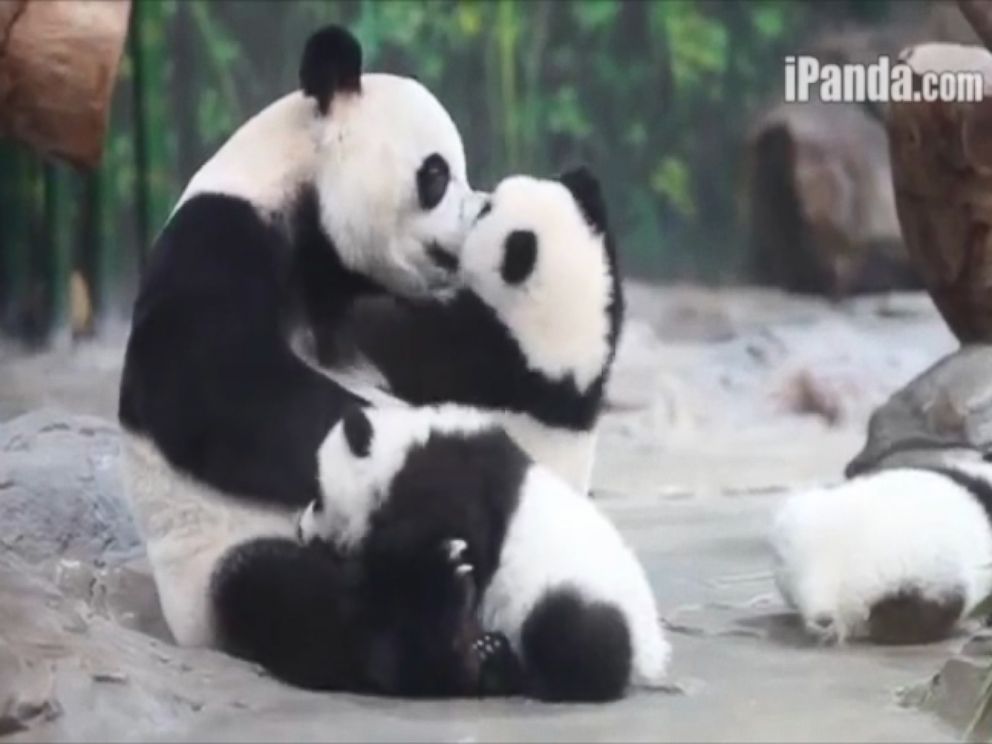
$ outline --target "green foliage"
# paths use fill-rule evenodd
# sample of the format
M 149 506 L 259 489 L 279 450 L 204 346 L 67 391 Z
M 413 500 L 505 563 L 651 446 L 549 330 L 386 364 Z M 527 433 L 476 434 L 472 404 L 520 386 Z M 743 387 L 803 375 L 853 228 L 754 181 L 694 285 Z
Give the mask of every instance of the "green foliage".
M 150 233 L 156 233 L 193 170 L 248 116 L 296 86 L 298 55 L 306 36 L 320 24 L 345 23 L 362 41 L 367 69 L 415 75 L 432 89 L 451 112 L 465 136 L 471 180 L 485 188 L 512 171 L 551 174 L 578 160 L 589 162 L 604 181 L 628 269 L 666 277 L 686 276 L 715 280 L 733 277 L 741 245 L 735 198 L 742 142 L 749 117 L 775 94 L 781 79 L 782 57 L 825 22 L 852 19 L 883 20 L 896 2 L 847 0 L 818 4 L 779 0 L 572 0 L 295 0 L 135 0 L 132 33 L 138 37 L 123 61 L 105 158 L 98 177 L 101 238 L 99 265 L 112 274 L 111 282 L 133 283 L 135 245 L 140 242 L 134 214 L 139 195 L 146 196 Z M 24 176 L 24 168 L 0 172 L 0 188 Z M 10 250 L 0 263 L 18 275 L 19 258 Z M 143 138 L 133 131 L 137 113 L 145 116 Z M 81 219 L 78 213 L 59 208 L 60 219 Z M 136 61 L 143 79 L 135 92 Z M 142 160 L 148 166 L 143 175 L 135 165 Z

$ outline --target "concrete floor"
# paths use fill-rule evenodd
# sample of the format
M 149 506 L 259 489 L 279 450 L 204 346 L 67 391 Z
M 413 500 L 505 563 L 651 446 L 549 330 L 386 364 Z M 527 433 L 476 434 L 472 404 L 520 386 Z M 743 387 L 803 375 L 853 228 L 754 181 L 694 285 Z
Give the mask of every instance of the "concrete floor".
M 932 715 L 902 702 L 905 693 L 927 683 L 963 639 L 920 648 L 818 647 L 806 640 L 774 591 L 764 539 L 772 511 L 788 488 L 835 479 L 862 444 L 865 420 L 871 408 L 954 345 L 927 303 L 832 306 L 761 293 L 656 292 L 634 287 L 630 300 L 635 320 L 622 350 L 612 393 L 616 409 L 604 421 L 595 478 L 597 499 L 616 521 L 646 564 L 675 652 L 669 689 L 641 692 L 609 706 L 551 706 L 518 700 L 420 703 L 300 692 L 275 683 L 253 668 L 217 654 L 175 648 L 91 614 L 83 632 L 65 620 L 73 605 L 40 577 L 0 572 L 0 643 L 23 627 L 55 662 L 54 687 L 62 712 L 50 722 L 13 736 L 12 741 L 80 741 L 103 737 L 132 740 L 353 741 L 953 741 L 959 735 Z M 0 419 L 45 403 L 111 418 L 120 344 L 59 356 L 62 352 L 0 364 Z M 804 410 L 789 394 L 797 374 L 809 374 L 835 401 L 839 419 Z M 15 597 L 26 610 L 13 619 L 1 609 Z

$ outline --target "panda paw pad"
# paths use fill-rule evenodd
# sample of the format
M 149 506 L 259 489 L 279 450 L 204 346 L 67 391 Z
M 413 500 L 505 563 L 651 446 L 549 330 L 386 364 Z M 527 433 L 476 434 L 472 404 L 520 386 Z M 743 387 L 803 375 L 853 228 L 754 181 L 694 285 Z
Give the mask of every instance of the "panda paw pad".
M 472 648 L 479 665 L 479 695 L 484 696 L 500 696 L 520 694 L 523 690 L 523 678 L 521 666 L 507 638 L 502 633 L 485 633 L 473 642 Z
M 497 633 L 485 633 L 473 642 L 473 650 L 479 658 L 480 662 L 484 663 L 490 659 L 510 652 L 509 642 L 504 635 Z

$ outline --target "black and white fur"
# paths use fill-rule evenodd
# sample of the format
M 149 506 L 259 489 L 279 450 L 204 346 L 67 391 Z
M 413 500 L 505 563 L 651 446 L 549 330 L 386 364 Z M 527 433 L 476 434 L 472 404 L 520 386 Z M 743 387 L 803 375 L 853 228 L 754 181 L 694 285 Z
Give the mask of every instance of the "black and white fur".
M 126 439 L 126 485 L 133 513 L 143 534 L 167 622 L 180 645 L 216 646 L 259 662 L 288 681 L 319 687 L 350 686 L 368 644 L 349 636 L 354 612 L 343 596 L 357 569 L 297 545 L 294 518 L 318 493 L 316 450 L 347 407 L 364 402 L 294 353 L 293 341 L 316 328 L 332 328 L 348 303 L 365 294 L 385 291 L 420 297 L 447 283 L 447 270 L 437 266 L 437 255 L 456 254 L 484 201 L 467 183 L 462 139 L 447 112 L 425 88 L 412 79 L 383 74 L 362 74 L 360 44 L 345 30 L 331 26 L 314 34 L 306 44 L 300 68 L 301 90 L 276 101 L 238 129 L 192 179 L 156 242 L 135 304 L 120 393 L 119 417 Z
M 811 490 L 792 495 L 777 512 L 771 536 L 778 585 L 785 599 L 799 612 L 810 635 L 826 643 L 863 639 L 879 643 L 924 643 L 944 638 L 992 589 L 992 464 L 969 460 L 944 469 L 895 468 L 857 477 L 836 487 Z
M 319 449 L 321 496 L 301 515 L 300 538 L 309 545 L 329 544 L 337 551 L 365 559 L 388 554 L 393 565 L 415 560 L 445 540 L 465 541 L 464 561 L 471 565 L 479 596 L 478 621 L 483 631 L 508 640 L 524 671 L 519 691 L 547 700 L 602 701 L 621 697 L 630 683 L 655 685 L 663 678 L 670 654 L 644 569 L 610 521 L 589 500 L 544 466 L 536 464 L 507 436 L 497 419 L 477 409 L 449 404 L 416 408 L 356 409 L 348 413 Z
M 588 493 L 595 448 L 595 431 L 623 319 L 623 298 L 616 253 L 599 184 L 586 168 L 576 168 L 551 181 L 517 175 L 500 182 L 461 251 L 456 276 L 460 289 L 445 301 L 412 302 L 379 297 L 353 304 L 329 353 L 330 358 L 343 356 L 342 347 L 350 348 L 381 373 L 390 392 L 407 402 L 417 404 L 457 402 L 493 410 L 513 438 L 537 461 L 549 466 L 581 492 Z

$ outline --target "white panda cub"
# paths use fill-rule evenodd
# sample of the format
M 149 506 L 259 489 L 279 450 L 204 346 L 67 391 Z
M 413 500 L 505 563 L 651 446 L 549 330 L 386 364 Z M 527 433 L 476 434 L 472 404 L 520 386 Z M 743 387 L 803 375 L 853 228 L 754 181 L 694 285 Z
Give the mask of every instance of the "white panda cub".
M 992 589 L 992 465 L 975 461 L 940 469 L 897 468 L 860 476 L 835 487 L 800 492 L 791 496 L 777 512 L 771 535 L 776 581 L 784 598 L 801 614 L 807 632 L 827 643 L 859 639 L 882 643 L 925 643 L 945 637 Z
M 466 238 L 458 259 L 448 258 L 460 289 L 446 301 L 385 297 L 361 298 L 352 306 L 332 346 L 322 351 L 328 362 L 351 353 L 377 369 L 390 392 L 410 404 L 462 403 L 494 411 L 511 436 L 536 460 L 554 470 L 581 492 L 588 493 L 595 448 L 595 433 L 623 319 L 623 296 L 615 249 L 599 184 L 588 168 L 577 167 L 550 181 L 521 175 L 505 178 L 497 187 Z
M 503 693 L 520 693 L 554 701 L 602 701 L 620 698 L 631 683 L 652 686 L 663 679 L 671 651 L 660 624 L 653 594 L 642 566 L 613 525 L 588 498 L 575 491 L 549 469 L 530 460 L 489 413 L 455 404 L 414 408 L 354 409 L 333 429 L 318 453 L 322 496 L 302 513 L 298 532 L 304 542 L 322 541 L 348 555 L 381 562 L 385 556 L 401 565 L 430 554 L 443 544 L 460 545 L 460 566 L 472 566 L 483 644 L 492 644 L 493 637 L 507 639 L 523 671 L 518 680 L 504 680 Z M 492 648 L 477 648 L 483 662 Z M 451 577 L 438 575 L 439 585 Z

